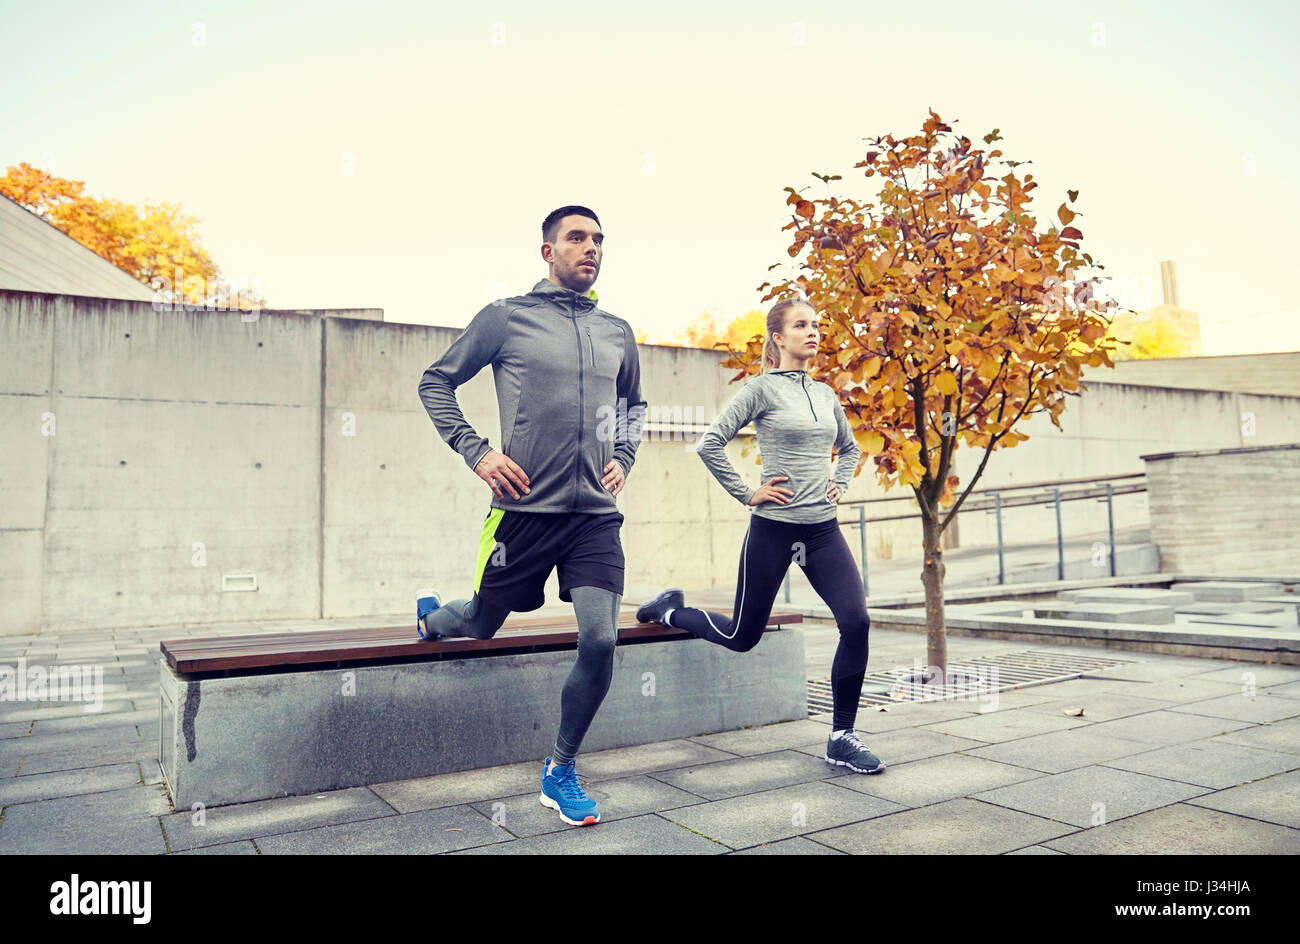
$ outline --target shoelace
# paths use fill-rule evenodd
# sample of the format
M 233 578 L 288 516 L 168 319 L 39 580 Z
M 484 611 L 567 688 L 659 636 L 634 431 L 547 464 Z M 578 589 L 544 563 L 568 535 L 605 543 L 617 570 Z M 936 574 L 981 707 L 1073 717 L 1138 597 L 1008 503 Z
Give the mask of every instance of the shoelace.
M 852 731 L 841 736 L 841 740 L 860 750 L 869 752 L 869 749 L 861 742 L 856 733 Z
M 560 791 L 568 798 L 573 799 L 584 797 L 579 776 L 575 768 L 566 766 L 562 767 L 557 766 L 552 775 L 557 778 Z M 560 773 L 561 769 L 565 772 Z

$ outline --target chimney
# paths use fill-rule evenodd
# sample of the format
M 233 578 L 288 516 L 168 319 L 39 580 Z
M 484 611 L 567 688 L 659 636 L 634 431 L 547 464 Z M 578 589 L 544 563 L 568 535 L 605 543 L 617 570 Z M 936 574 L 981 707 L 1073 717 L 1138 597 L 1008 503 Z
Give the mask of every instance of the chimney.
M 1175 271 L 1174 263 L 1171 259 L 1160 262 L 1163 297 L 1164 305 L 1178 307 Z

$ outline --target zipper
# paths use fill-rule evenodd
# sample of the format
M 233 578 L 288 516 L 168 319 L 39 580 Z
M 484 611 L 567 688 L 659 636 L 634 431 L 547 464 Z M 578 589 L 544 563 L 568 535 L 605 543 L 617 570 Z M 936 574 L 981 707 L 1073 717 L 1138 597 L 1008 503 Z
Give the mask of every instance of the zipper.
M 808 392 L 806 381 L 807 377 L 805 373 L 802 378 L 802 385 L 810 406 L 814 420 L 817 421 L 815 410 L 812 403 L 810 395 Z
M 584 326 L 591 351 L 591 365 L 595 368 L 594 351 L 594 343 L 592 339 L 589 326 Z
M 574 476 L 573 501 L 570 509 L 575 512 L 579 510 L 579 488 L 582 477 L 582 467 L 585 457 L 583 448 L 585 416 L 583 400 L 583 363 L 581 357 L 581 335 L 578 330 L 576 319 L 575 302 L 570 298 L 570 316 L 573 321 L 579 352 L 579 406 L 578 429 L 579 433 L 578 464 L 577 472 Z

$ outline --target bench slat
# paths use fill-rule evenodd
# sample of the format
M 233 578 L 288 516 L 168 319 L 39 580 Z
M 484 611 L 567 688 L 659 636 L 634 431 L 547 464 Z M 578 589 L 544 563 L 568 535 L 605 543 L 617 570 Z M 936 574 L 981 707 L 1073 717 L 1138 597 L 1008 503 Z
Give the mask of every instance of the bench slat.
M 572 617 L 525 617 L 509 619 L 492 639 L 420 640 L 410 625 L 266 635 L 245 635 L 162 641 L 159 648 L 174 671 L 185 674 L 201 674 L 243 669 L 315 665 L 389 658 L 452 658 L 472 654 L 502 654 L 512 651 L 527 651 L 542 647 L 576 647 L 577 627 Z M 647 641 L 691 636 L 688 632 L 656 624 L 638 624 L 632 611 L 621 615 L 618 628 L 620 642 Z M 768 621 L 768 629 L 802 622 L 801 614 L 773 612 Z

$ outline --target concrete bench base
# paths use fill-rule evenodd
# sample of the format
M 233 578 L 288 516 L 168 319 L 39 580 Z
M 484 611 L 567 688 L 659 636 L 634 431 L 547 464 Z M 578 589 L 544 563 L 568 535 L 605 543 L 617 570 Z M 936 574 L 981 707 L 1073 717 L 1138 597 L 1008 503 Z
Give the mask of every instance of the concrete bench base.
M 529 760 L 540 762 L 551 751 L 558 727 L 561 689 L 576 659 L 571 650 L 434 661 L 197 678 L 177 674 L 161 659 L 160 762 L 177 810 L 346 788 Z M 802 628 L 793 627 L 767 633 L 755 650 L 738 654 L 695 638 L 618 645 L 611 688 L 584 741 L 583 752 L 703 734 L 806 717 L 806 687 Z

